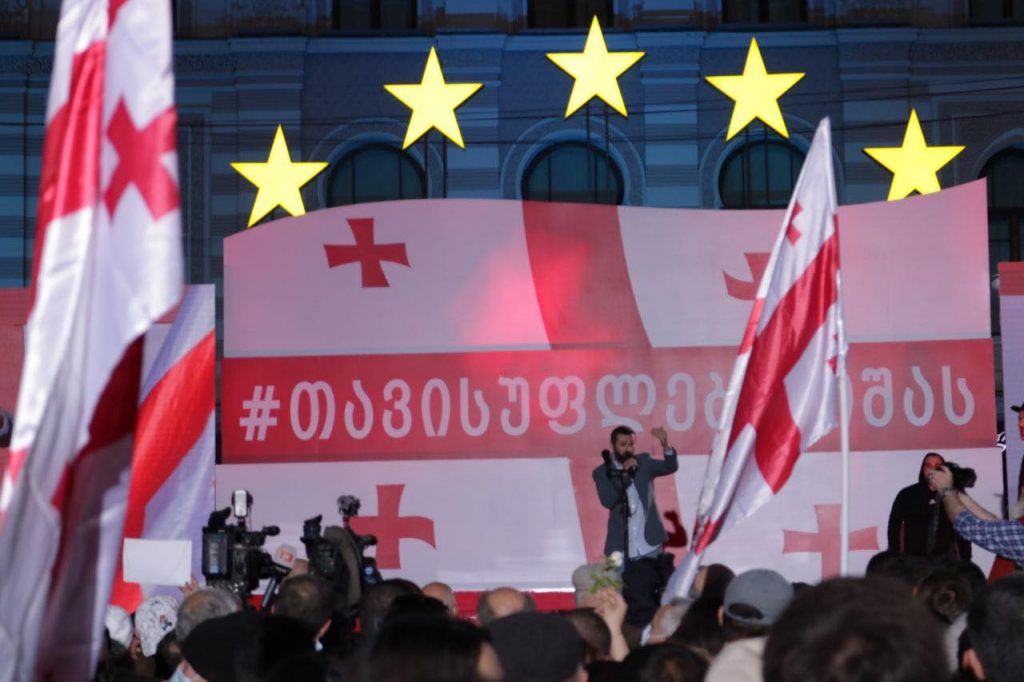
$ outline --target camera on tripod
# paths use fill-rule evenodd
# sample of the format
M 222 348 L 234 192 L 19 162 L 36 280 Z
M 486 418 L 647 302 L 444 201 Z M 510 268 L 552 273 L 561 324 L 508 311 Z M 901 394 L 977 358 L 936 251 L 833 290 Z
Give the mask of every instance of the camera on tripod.
M 267 537 L 276 535 L 280 532 L 278 526 L 266 526 L 258 530 L 249 530 L 247 525 L 252 503 L 252 496 L 247 490 L 239 489 L 232 492 L 232 506 L 211 513 L 207 525 L 203 529 L 202 552 L 202 571 L 208 585 L 232 591 L 245 601 L 264 579 L 271 579 L 276 584 L 287 572 L 287 568 L 276 564 L 263 547 Z M 233 513 L 237 521 L 233 524 L 226 522 Z M 267 591 L 267 595 L 272 595 L 275 589 L 273 584 Z
M 322 577 L 332 585 L 339 597 L 338 608 L 343 611 L 350 611 L 358 605 L 363 589 L 383 580 L 374 558 L 365 556 L 365 549 L 378 543 L 376 536 L 356 534 L 350 527 L 350 518 L 357 515 L 361 504 L 359 499 L 350 495 L 344 495 L 338 498 L 338 510 L 342 517 L 342 526 L 330 526 L 322 530 L 322 514 L 304 521 L 302 541 L 306 549 L 310 573 Z

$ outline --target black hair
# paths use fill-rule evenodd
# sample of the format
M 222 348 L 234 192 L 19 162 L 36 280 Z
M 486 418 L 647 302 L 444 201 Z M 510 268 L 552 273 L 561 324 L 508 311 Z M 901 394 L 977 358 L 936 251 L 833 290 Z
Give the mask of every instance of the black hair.
M 273 613 L 297 619 L 316 632 L 330 619 L 335 600 L 334 592 L 329 583 L 319 576 L 311 575 L 297 575 L 283 581 L 273 605 Z
M 668 643 L 644 646 L 631 652 L 624 661 L 617 680 L 624 682 L 699 682 L 704 679 L 709 666 L 708 660 L 690 648 Z
M 967 629 L 971 643 L 985 672 L 985 679 L 994 682 L 1007 682 L 1019 679 L 1024 666 L 1024 575 L 1012 575 L 1001 579 L 984 590 L 976 597 L 968 612 Z
M 635 431 L 627 426 L 621 425 L 613 429 L 610 436 L 610 443 L 614 445 L 619 435 L 633 436 L 635 435 Z
M 582 661 L 584 665 L 600 660 L 610 657 L 612 636 L 608 626 L 593 608 L 578 608 L 560 612 L 573 625 L 583 642 L 583 654 Z
M 892 550 L 884 550 L 873 555 L 866 566 L 865 573 L 866 577 L 885 577 L 898 581 L 908 588 L 912 588 L 918 581 L 918 577 L 927 563 L 925 559 L 914 555 L 902 554 Z
M 420 594 L 408 594 L 396 598 L 383 622 L 385 626 L 394 619 L 412 616 L 425 616 L 446 617 L 448 613 L 447 607 L 440 600 Z
M 669 637 L 667 641 L 677 645 L 694 647 L 706 651 L 712 655 L 717 655 L 725 643 L 723 629 L 718 620 L 718 611 L 722 604 L 721 600 L 702 597 L 695 601 L 686 612 L 678 628 Z
M 716 600 L 720 602 L 724 601 L 725 592 L 729 584 L 736 575 L 727 565 L 716 563 L 707 566 L 702 590 L 699 596 L 703 598 Z
M 948 626 L 958 617 L 966 611 L 970 602 L 971 587 L 966 580 L 950 569 L 939 568 L 933 571 L 922 579 L 915 588 L 915 596 L 932 614 L 943 626 Z
M 155 675 L 158 679 L 165 680 L 169 680 L 173 675 L 175 670 L 182 661 L 182 656 L 180 644 L 177 640 L 173 630 L 164 635 L 157 646 L 155 654 Z
M 912 598 L 905 587 L 896 582 L 880 578 L 837 578 L 801 591 L 772 626 L 765 646 L 763 662 L 764 682 L 818 682 L 825 680 L 908 682 L 928 682 L 948 679 L 950 673 L 944 650 L 943 630 L 923 606 Z
M 409 615 L 391 620 L 381 629 L 371 647 L 366 667 L 366 679 L 375 682 L 477 682 L 477 665 L 481 650 L 488 640 L 485 632 L 469 622 L 438 616 Z
M 364 592 L 359 608 L 359 616 L 361 633 L 371 637 L 379 631 L 395 600 L 404 595 L 423 594 L 415 584 L 403 579 L 388 579 L 374 585 Z

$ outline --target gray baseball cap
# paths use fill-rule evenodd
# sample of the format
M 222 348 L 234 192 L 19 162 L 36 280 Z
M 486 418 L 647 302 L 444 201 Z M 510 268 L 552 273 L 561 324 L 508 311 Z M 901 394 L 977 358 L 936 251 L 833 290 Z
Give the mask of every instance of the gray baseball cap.
M 754 569 L 739 574 L 730 582 L 726 590 L 723 604 L 725 612 L 731 619 L 747 625 L 772 625 L 792 599 L 794 594 L 792 584 L 777 572 L 769 569 Z M 735 611 L 734 607 L 740 605 L 760 611 L 760 616 L 745 613 L 746 609 Z

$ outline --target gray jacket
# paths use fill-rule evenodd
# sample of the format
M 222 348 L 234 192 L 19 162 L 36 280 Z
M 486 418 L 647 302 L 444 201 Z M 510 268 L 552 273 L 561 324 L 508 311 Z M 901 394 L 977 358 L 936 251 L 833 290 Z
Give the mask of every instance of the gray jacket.
M 662 523 L 654 494 L 654 478 L 671 474 L 678 470 L 678 458 L 676 454 L 666 454 L 664 459 L 655 459 L 648 453 L 640 453 L 635 456 L 638 466 L 633 480 L 646 516 L 644 535 L 647 543 L 653 546 L 663 545 L 667 540 L 667 533 Z M 607 556 L 615 551 L 623 552 L 624 521 L 619 502 L 621 486 L 618 475 L 609 475 L 605 465 L 601 464 L 593 470 L 592 476 L 595 482 L 599 498 L 603 506 L 610 510 L 604 551 Z

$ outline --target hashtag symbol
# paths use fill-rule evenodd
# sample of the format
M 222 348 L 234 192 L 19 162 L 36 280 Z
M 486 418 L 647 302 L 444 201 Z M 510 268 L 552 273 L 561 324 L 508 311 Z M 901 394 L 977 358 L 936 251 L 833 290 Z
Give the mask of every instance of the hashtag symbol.
M 264 386 L 258 384 L 254 389 L 252 399 L 243 401 L 243 410 L 247 410 L 248 414 L 240 418 L 239 423 L 246 428 L 245 441 L 253 441 L 254 434 L 257 441 L 265 441 L 266 433 L 268 427 L 277 425 L 277 418 L 271 413 L 280 408 L 280 401 L 274 398 L 274 385 L 266 386 L 266 396 L 263 392 Z

